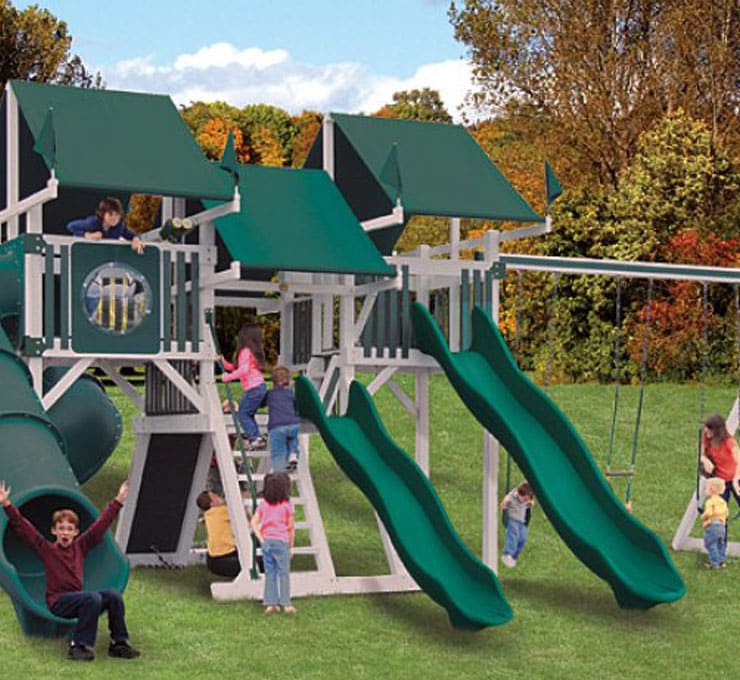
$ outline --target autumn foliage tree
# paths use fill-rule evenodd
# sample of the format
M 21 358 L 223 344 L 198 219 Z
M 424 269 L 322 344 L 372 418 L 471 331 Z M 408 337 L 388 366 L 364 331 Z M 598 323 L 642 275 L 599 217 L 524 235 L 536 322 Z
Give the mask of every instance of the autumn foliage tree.
M 0 0 L 0 88 L 4 88 L 6 82 L 11 79 L 47 82 L 86 87 L 103 87 L 103 81 L 99 73 L 94 75 L 88 72 L 79 56 L 71 54 L 72 40 L 66 22 L 59 20 L 47 10 L 31 5 L 22 10 L 16 9 L 9 0 Z
M 659 122 L 666 113 L 680 108 L 709 125 L 713 142 L 737 151 L 739 128 L 737 111 L 740 103 L 740 7 L 736 0 L 617 0 L 608 3 L 573 0 L 465 0 L 451 3 L 449 14 L 457 39 L 468 46 L 479 88 L 478 100 L 496 110 L 519 105 L 522 112 L 545 118 L 551 131 L 558 136 L 561 148 L 574 150 L 581 178 L 615 188 L 637 149 L 639 135 Z

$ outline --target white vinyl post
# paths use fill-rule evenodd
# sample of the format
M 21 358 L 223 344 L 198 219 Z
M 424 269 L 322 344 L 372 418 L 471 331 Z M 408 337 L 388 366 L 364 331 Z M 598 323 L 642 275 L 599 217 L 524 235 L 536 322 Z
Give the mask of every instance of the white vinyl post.
M 322 127 L 323 134 L 322 145 L 323 168 L 334 181 L 335 175 L 335 156 L 334 133 L 334 122 L 329 113 L 324 116 Z
M 459 279 L 452 283 L 449 289 L 449 346 L 452 352 L 461 350 L 460 343 L 460 282 Z M 450 223 L 450 260 L 458 260 L 460 252 L 460 218 L 451 218 Z
M 354 275 L 343 275 L 342 280 L 343 285 L 340 300 L 339 315 L 340 319 L 339 340 L 340 375 L 339 388 L 339 402 L 340 412 L 344 413 L 348 405 L 349 387 L 355 376 L 355 368 L 352 362 L 352 349 L 354 342 L 355 308 L 355 298 L 352 292 L 354 281 Z
M 497 553 L 498 543 L 498 508 L 499 442 L 488 432 L 484 430 L 483 439 L 483 530 L 482 553 L 483 560 L 494 572 L 498 573 Z M 487 262 L 498 260 L 499 244 L 500 231 L 490 231 L 485 234 L 484 255 Z M 499 318 L 499 280 L 494 278 L 492 285 L 492 318 L 497 325 Z
M 19 200 L 19 117 L 17 100 L 9 82 L 5 86 L 6 116 L 6 208 L 14 207 Z M 7 240 L 12 240 L 18 236 L 18 216 L 14 216 L 8 221 L 7 230 Z

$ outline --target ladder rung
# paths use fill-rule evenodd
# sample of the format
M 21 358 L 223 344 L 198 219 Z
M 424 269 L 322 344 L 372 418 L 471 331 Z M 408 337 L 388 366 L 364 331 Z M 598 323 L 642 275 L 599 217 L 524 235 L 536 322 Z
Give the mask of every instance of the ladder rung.
M 269 458 L 270 454 L 269 450 L 257 450 L 251 451 L 245 450 L 244 455 L 249 458 Z M 234 457 L 238 460 L 240 460 L 242 456 L 241 452 L 238 450 L 233 450 Z
M 293 555 L 314 555 L 318 554 L 318 549 L 312 546 L 302 546 L 298 547 L 293 547 Z
M 635 474 L 634 470 L 620 471 L 615 471 L 607 470 L 604 474 L 608 477 L 633 477 Z
M 257 482 L 259 481 L 263 481 L 266 475 L 265 473 L 252 473 L 251 477 L 253 481 Z M 246 474 L 238 474 L 237 477 L 240 482 L 247 482 L 248 480 Z M 296 481 L 298 475 L 292 474 L 289 476 L 292 481 Z
M 301 529 L 308 530 L 312 529 L 313 525 L 311 522 L 302 521 L 298 521 L 294 523 L 294 526 L 296 530 Z

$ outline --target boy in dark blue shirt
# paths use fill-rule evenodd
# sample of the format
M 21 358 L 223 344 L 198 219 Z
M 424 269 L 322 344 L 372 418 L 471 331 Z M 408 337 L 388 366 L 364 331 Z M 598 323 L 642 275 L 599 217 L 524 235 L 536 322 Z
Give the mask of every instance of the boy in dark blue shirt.
M 300 420 L 296 408 L 295 396 L 290 386 L 291 376 L 289 369 L 283 366 L 277 366 L 272 370 L 273 389 L 268 392 L 266 398 L 268 410 L 268 429 L 270 449 L 271 467 L 274 472 L 295 471 L 298 463 L 298 436 L 300 428 Z
M 108 197 L 101 200 L 95 214 L 86 218 L 71 221 L 67 225 L 67 230 L 75 236 L 91 240 L 112 239 L 124 239 L 130 241 L 133 250 L 140 254 L 143 252 L 143 243 L 135 233 L 127 228 L 122 219 L 123 213 L 123 208 L 120 200 L 114 197 Z

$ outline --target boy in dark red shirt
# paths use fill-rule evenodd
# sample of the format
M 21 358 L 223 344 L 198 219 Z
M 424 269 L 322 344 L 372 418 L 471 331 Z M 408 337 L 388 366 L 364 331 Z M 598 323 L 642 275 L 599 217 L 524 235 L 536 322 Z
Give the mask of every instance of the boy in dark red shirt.
M 128 633 L 125 622 L 125 610 L 121 595 L 117 590 L 83 591 L 83 560 L 90 551 L 103 540 L 105 533 L 119 512 L 128 494 L 128 481 L 123 482 L 115 499 L 109 503 L 101 514 L 83 534 L 79 536 L 79 518 L 72 509 L 60 509 L 53 514 L 51 532 L 56 538 L 55 542 L 48 541 L 21 513 L 9 500 L 11 490 L 3 480 L 0 484 L 0 503 L 4 509 L 10 524 L 22 540 L 38 553 L 43 563 L 46 577 L 46 601 L 50 611 L 57 616 L 64 618 L 78 618 L 68 653 L 69 658 L 75 660 L 94 660 L 93 649 L 97 633 L 98 618 L 103 611 L 107 610 L 112 641 L 109 647 L 109 656 L 129 659 L 137 657 L 140 653 L 128 644 Z

